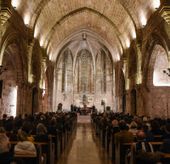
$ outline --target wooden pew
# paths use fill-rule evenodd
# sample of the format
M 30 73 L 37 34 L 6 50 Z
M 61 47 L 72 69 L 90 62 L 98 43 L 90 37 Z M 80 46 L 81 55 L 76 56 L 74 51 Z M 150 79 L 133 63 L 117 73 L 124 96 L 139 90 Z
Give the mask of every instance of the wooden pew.
M 125 162 L 125 164 L 134 164 L 134 156 L 135 146 L 135 142 L 131 143 L 129 143 L 117 144 L 115 146 L 115 164 L 120 164 L 121 162 L 121 158 L 124 158 Z M 130 160 L 129 163 L 127 159 L 126 156 L 122 157 L 121 154 L 121 149 L 124 150 L 124 151 L 129 149 L 130 151 Z
M 162 135 L 154 135 L 153 138 L 154 136 L 154 141 L 157 142 L 161 142 L 162 140 Z
M 165 162 L 165 163 L 170 163 L 170 153 L 161 153 L 163 157 L 162 157 L 163 163 Z M 163 142 L 148 142 L 153 145 L 152 146 L 154 147 L 154 146 L 159 146 L 160 147 L 163 144 Z M 165 161 L 166 161 L 166 162 Z

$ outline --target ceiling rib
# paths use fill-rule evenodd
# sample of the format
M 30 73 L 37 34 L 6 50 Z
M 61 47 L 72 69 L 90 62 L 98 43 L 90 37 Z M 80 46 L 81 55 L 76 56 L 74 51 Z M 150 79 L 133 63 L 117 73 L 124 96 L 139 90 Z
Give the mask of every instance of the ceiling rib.
M 65 20 L 71 16 L 73 16 L 79 13 L 84 12 L 86 11 L 91 12 L 102 17 L 103 18 L 112 25 L 113 28 L 119 41 L 122 48 L 123 50 L 123 45 L 121 40 L 119 36 L 121 35 L 120 31 L 119 30 L 115 24 L 107 17 L 103 14 L 99 12 L 98 11 L 91 8 L 86 7 L 82 7 L 82 8 L 77 9 L 70 12 L 59 19 L 54 25 L 51 29 L 49 33 L 47 35 L 45 40 L 48 40 L 47 46 L 47 48 L 53 35 L 57 26 L 59 25 Z
M 39 17 L 41 13 L 41 12 L 45 7 L 51 0 L 41 0 L 41 1 L 38 5 L 31 19 L 31 27 L 33 27 L 33 29 L 34 29 Z
M 132 16 L 130 12 L 126 6 L 125 6 L 121 0 L 119 0 L 120 5 L 122 6 L 127 13 L 131 19 L 135 28 L 135 31 L 137 31 L 137 27 L 135 21 Z

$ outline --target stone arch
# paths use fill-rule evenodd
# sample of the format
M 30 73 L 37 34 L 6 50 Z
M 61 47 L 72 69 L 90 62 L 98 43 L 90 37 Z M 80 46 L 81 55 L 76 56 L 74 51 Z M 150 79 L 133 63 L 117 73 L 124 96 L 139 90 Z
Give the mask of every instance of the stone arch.
M 168 55 L 168 47 L 166 42 L 164 38 L 161 34 L 156 34 L 154 33 L 149 36 L 151 37 L 148 37 L 148 41 L 146 43 L 143 48 L 143 54 L 144 54 L 142 58 L 143 58 L 142 66 L 143 80 L 145 88 L 148 90 L 147 82 L 149 81 L 148 79 L 149 75 L 148 66 L 150 66 L 151 60 L 153 59 L 152 52 L 155 46 L 155 45 L 159 45 L 163 47 Z
M 147 92 L 145 92 L 144 100 L 145 108 L 145 113 L 153 117 L 161 117 L 165 118 L 169 117 L 169 110 L 170 106 L 169 102 L 170 102 L 169 96 L 170 98 L 170 88 L 167 86 L 163 86 L 159 85 L 155 86 L 153 83 L 153 79 L 155 70 L 159 72 L 159 77 L 157 78 L 168 78 L 168 84 L 170 81 L 169 77 L 166 77 L 166 74 L 163 73 L 164 65 L 165 63 L 165 69 L 168 65 L 168 58 L 167 56 L 168 54 L 165 48 L 165 46 L 161 46 L 163 45 L 158 43 L 160 42 L 154 42 L 156 43 L 152 45 L 152 49 L 150 52 L 150 54 L 147 68 L 146 73 L 145 86 L 147 86 Z M 159 69 L 157 68 L 155 67 L 159 67 Z M 162 62 L 162 63 L 159 62 L 163 61 Z
M 16 64 L 18 72 L 18 74 L 24 83 L 27 79 L 27 64 L 25 56 L 26 52 L 26 47 L 24 46 L 24 42 L 23 38 L 21 38 L 19 34 L 13 31 L 9 33 L 7 34 L 9 35 L 5 35 L 2 40 L 3 40 L 2 44 L 1 44 L 0 61 L 0 65 L 2 65 L 4 55 L 6 50 L 10 45 L 15 44 L 16 44 L 16 46 L 18 50 L 18 54 L 16 54 L 16 62 L 17 62 Z
M 155 44 L 155 45 L 152 50 L 150 59 L 147 72 L 147 79 L 146 83 L 149 88 L 152 87 L 153 87 L 153 81 L 154 67 L 156 63 L 155 63 L 157 58 L 163 53 L 164 53 L 165 57 L 166 59 L 167 57 L 167 63 L 168 61 L 167 55 L 168 55 L 164 48 L 160 45 L 159 44 Z M 163 69 L 162 72 L 163 74 Z
M 7 68 L 7 72 L 6 70 L 0 77 L 3 81 L 3 95 L 1 101 L 1 107 L 4 108 L 4 112 L 10 115 L 14 115 L 23 113 L 25 109 L 25 105 L 24 96 L 25 98 L 23 87 L 27 80 L 27 69 L 26 71 L 27 66 L 25 63 L 24 52 L 25 54 L 25 48 L 23 44 L 24 43 L 19 40 L 23 40 L 16 34 L 18 33 L 9 33 L 3 41 L 1 51 L 1 65 L 2 65 Z

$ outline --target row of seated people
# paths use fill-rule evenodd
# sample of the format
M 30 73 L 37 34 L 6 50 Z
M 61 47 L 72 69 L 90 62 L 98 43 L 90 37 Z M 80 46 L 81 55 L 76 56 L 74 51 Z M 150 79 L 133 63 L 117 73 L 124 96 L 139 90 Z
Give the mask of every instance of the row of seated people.
M 37 145 L 45 145 L 41 149 L 45 156 L 42 156 L 43 159 L 49 153 L 49 149 L 48 144 L 50 140 L 50 143 L 54 142 L 55 146 L 55 155 L 57 156 L 58 151 L 62 151 L 63 147 L 63 143 L 70 137 L 66 136 L 71 133 L 74 129 L 75 125 L 76 125 L 77 117 L 76 113 L 72 112 L 65 113 L 61 112 L 62 113 L 56 113 L 39 113 L 32 115 L 25 115 L 24 119 L 20 116 L 13 118 L 12 116 L 8 118 L 7 115 L 4 114 L 2 119 L 0 121 L 0 164 L 8 164 L 12 162 L 10 161 L 14 161 L 17 163 L 39 163 L 37 158 L 23 158 L 27 160 L 21 161 L 17 157 L 26 155 L 27 156 L 37 157 L 39 152 Z M 51 163 L 51 159 L 47 159 L 45 163 Z M 65 138 L 63 140 L 63 134 Z M 59 142 L 60 139 L 60 144 Z
M 170 160 L 162 158 L 165 153 L 170 153 L 170 119 L 165 120 L 160 118 L 149 119 L 151 118 L 144 116 L 138 117 L 140 116 L 133 116 L 128 114 L 118 113 L 92 113 L 92 122 L 95 128 L 96 134 L 100 139 L 102 144 L 106 149 L 109 154 L 111 154 L 112 158 L 116 163 L 120 163 L 125 164 L 125 156 L 129 153 L 126 153 L 130 150 L 122 149 L 120 145 L 122 145 L 125 143 L 135 143 L 135 159 L 137 159 L 132 162 L 137 164 L 144 163 L 155 163 L 162 160 L 162 163 L 170 163 Z M 147 143 L 153 143 L 157 141 L 159 146 L 153 148 L 151 144 Z M 120 154 L 116 154 L 117 150 L 119 144 Z M 152 152 L 152 155 L 147 153 L 141 153 L 144 152 Z M 155 153 L 155 151 L 159 151 L 159 153 Z

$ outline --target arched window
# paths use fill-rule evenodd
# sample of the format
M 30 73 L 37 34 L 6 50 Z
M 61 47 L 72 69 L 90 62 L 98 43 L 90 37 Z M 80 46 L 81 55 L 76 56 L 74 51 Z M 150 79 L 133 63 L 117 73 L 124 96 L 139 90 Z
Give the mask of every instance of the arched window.
M 79 93 L 81 92 L 86 93 L 84 92 L 92 93 L 93 91 L 93 84 L 94 82 L 93 71 L 94 73 L 93 69 L 92 54 L 86 49 L 82 49 L 78 54 L 77 60 L 76 63 L 76 79 L 75 79 L 77 86 L 77 92 Z
M 165 73 L 164 72 L 165 69 L 166 71 L 169 66 L 168 61 L 167 54 L 165 50 L 162 46 L 158 45 L 156 45 L 153 50 L 152 55 L 155 55 L 156 58 L 155 61 L 153 73 L 153 85 L 156 86 L 170 86 L 170 77 Z
M 66 49 L 60 56 L 57 69 L 58 83 L 58 89 L 62 92 L 71 92 L 72 88 L 72 80 L 73 76 L 72 78 L 73 72 L 73 64 L 71 52 L 69 49 Z
M 98 91 L 102 93 L 107 93 L 105 92 L 110 91 L 112 90 L 111 85 L 112 87 L 112 65 L 111 60 L 107 53 L 102 49 L 101 49 L 97 56 L 96 65 L 96 89 L 97 93 Z

